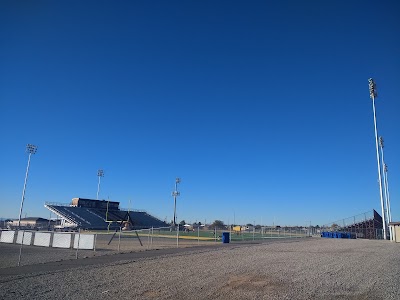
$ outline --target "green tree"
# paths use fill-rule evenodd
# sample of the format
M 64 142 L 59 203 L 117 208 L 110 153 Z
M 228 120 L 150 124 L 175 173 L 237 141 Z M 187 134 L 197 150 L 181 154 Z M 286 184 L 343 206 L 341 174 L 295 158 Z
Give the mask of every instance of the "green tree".
M 338 224 L 334 223 L 331 225 L 331 229 L 334 230 L 335 230 L 340 226 Z
M 179 224 L 180 226 L 184 226 L 186 224 L 185 220 L 182 220 Z
M 214 227 L 218 229 L 224 229 L 225 227 L 225 225 L 223 221 L 219 220 L 215 220 L 211 225 L 211 227 Z

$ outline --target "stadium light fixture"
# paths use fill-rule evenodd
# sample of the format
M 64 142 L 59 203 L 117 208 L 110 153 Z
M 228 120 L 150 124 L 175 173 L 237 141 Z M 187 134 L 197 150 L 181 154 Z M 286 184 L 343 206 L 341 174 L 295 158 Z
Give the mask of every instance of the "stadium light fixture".
M 180 192 L 178 190 L 178 185 L 181 181 L 181 179 L 180 178 L 176 178 L 175 183 L 175 189 L 172 193 L 172 195 L 174 198 L 174 213 L 173 222 L 174 228 L 177 224 L 176 223 L 176 201 L 178 196 L 180 196 Z
M 36 153 L 37 151 L 37 146 L 31 144 L 27 144 L 26 149 L 27 154 L 28 152 L 28 162 L 26 172 L 23 189 L 21 202 L 19 216 L 18 225 L 18 229 L 20 229 L 21 221 L 21 217 L 23 209 L 26 188 L 29 170 L 30 164 L 31 155 Z
M 98 186 L 96 199 L 98 200 L 100 187 L 100 183 L 101 177 L 104 177 L 104 171 L 101 169 L 99 169 L 97 173 L 98 179 Z
M 376 153 L 378 172 L 378 177 L 380 194 L 380 198 L 382 215 L 383 231 L 384 239 L 386 239 L 386 224 L 385 211 L 383 197 L 382 185 L 381 170 L 379 154 L 378 143 L 378 139 L 377 124 L 376 117 L 375 98 L 377 98 L 377 94 L 376 85 L 373 79 L 369 78 L 368 80 L 369 84 L 369 89 L 370 97 L 372 100 L 373 109 L 374 125 L 375 135 Z

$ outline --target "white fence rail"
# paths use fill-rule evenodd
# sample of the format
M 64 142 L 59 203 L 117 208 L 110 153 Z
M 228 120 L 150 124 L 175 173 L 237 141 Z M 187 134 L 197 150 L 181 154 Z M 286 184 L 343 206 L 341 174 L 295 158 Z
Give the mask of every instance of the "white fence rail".
M 68 233 L 54 233 L 52 247 L 57 248 L 70 248 L 71 246 L 72 234 Z
M 59 248 L 70 248 L 77 249 L 90 250 L 95 249 L 95 234 L 79 233 L 68 233 L 46 232 L 30 231 L 22 230 L 18 231 L 10 230 L 6 230 L 4 231 L 0 231 L 0 243 L 18 244 L 28 246 L 50 247 Z M 74 242 L 72 245 L 72 238 Z
M 77 233 L 79 234 L 75 234 L 74 239 L 74 243 L 73 248 L 76 249 L 78 248 L 81 249 L 89 250 L 94 249 L 94 243 L 95 239 L 94 238 L 94 234 L 83 234 Z
M 50 246 L 51 234 L 52 233 L 46 232 L 36 232 L 35 235 L 33 245 L 37 246 L 48 247 Z
M 13 243 L 14 241 L 15 231 L 2 231 L 1 234 L 0 238 L 0 242 L 5 243 Z

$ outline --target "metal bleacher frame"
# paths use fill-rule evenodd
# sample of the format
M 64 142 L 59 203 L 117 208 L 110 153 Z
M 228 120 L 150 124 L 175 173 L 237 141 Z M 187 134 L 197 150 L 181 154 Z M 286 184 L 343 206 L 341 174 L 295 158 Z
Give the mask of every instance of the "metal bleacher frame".
M 329 223 L 322 226 L 323 230 L 327 231 L 344 232 L 350 233 L 358 238 L 371 239 L 382 239 L 382 231 L 383 227 L 382 222 L 382 217 L 374 210 L 344 219 Z
M 169 226 L 165 222 L 149 214 L 145 211 L 133 210 L 123 210 L 112 208 L 110 210 L 107 204 L 107 209 L 90 207 L 83 207 L 69 204 L 45 202 L 45 207 L 66 221 L 78 228 L 93 230 L 108 230 L 121 228 L 126 222 L 130 223 L 130 227 L 133 229 L 141 229 L 155 227 L 164 227 Z

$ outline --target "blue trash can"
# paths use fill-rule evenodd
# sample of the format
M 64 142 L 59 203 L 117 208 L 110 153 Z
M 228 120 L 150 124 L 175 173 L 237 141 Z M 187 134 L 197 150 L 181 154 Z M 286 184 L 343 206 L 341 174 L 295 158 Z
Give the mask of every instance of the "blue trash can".
M 230 241 L 230 237 L 229 232 L 223 232 L 222 235 L 222 243 L 229 243 Z

